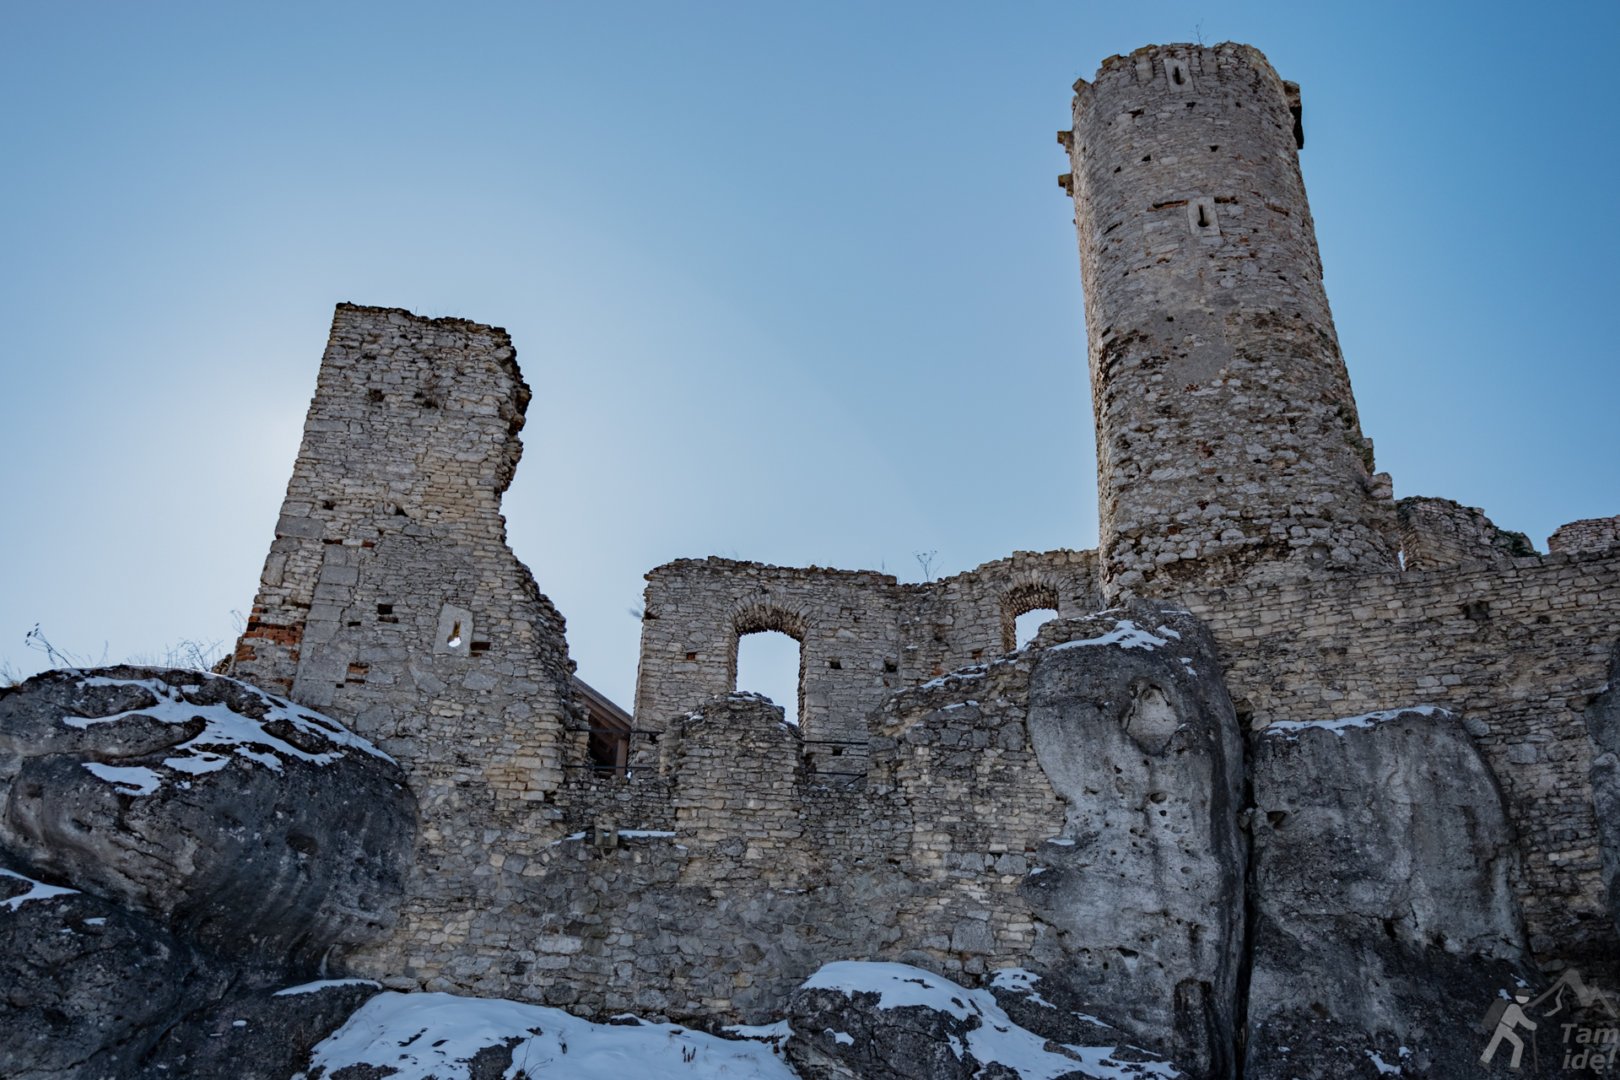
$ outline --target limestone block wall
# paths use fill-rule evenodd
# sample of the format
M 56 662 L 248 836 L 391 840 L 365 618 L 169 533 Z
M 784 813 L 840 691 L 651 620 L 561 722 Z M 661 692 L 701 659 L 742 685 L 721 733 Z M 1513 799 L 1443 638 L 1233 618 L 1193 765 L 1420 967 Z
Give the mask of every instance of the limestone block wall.
M 872 572 L 787 568 L 714 558 L 669 563 L 648 573 L 634 715 L 638 729 L 659 730 L 679 713 L 734 689 L 739 636 L 765 630 L 783 631 L 801 644 L 800 721 L 806 739 L 832 740 L 862 737 L 861 721 L 872 706 L 899 684 L 899 589 L 894 577 Z
M 1032 654 L 1021 652 L 966 673 L 938 680 L 892 697 L 871 729 L 871 771 L 863 783 L 830 785 L 806 767 L 806 748 L 779 708 L 754 694 L 730 694 L 702 702 L 660 734 L 658 764 L 617 785 L 571 778 L 557 796 L 564 818 L 520 866 L 523 902 L 487 916 L 490 965 L 445 983 L 602 1013 L 631 1009 L 683 1018 L 772 1020 L 790 991 L 825 961 L 855 957 L 904 960 L 962 977 L 1061 953 L 1062 946 L 1022 892 L 1066 829 L 1065 805 L 1046 778 L 1025 727 Z M 611 848 L 595 846 L 596 825 L 610 819 L 619 833 Z
M 1446 498 L 1409 497 L 1397 501 L 1397 512 L 1401 538 L 1402 564 L 1406 570 L 1428 570 L 1478 561 L 1489 562 L 1537 554 L 1525 534 L 1498 529 L 1480 508 L 1467 507 Z
M 1296 151 L 1303 142 L 1297 87 L 1282 82 L 1257 49 L 1229 44 L 1153 46 L 1105 60 L 1093 83 L 1077 82 L 1072 130 L 1058 135 L 1068 149 L 1084 289 L 1099 468 L 1101 575 L 1106 596 L 1157 595 L 1242 581 L 1283 580 L 1320 570 L 1379 571 L 1394 567 L 1396 544 L 1389 478 L 1374 473 L 1371 442 L 1363 437 L 1322 281 L 1322 269 Z
M 490 878 L 490 829 L 522 847 L 535 812 L 558 786 L 579 740 L 566 730 L 577 725 L 562 618 L 507 547 L 500 502 L 522 450 L 518 435 L 530 396 L 505 331 L 457 319 L 426 319 L 399 310 L 338 305 L 297 459 L 250 618 L 234 654 L 232 673 L 338 717 L 406 764 L 422 815 L 416 871 L 395 939 L 370 960 L 377 971 L 397 972 L 457 952 Z
M 1604 518 L 1585 519 L 1565 524 L 1555 531 L 1548 541 L 1549 552 L 1569 554 L 1610 551 L 1620 546 L 1620 516 Z
M 685 710 L 735 688 L 737 647 L 740 635 L 763 630 L 783 631 L 801 643 L 800 723 L 812 757 L 831 769 L 844 741 L 865 742 L 865 715 L 896 690 L 1012 650 L 1015 617 L 1026 611 L 1050 607 L 1066 618 L 1100 608 L 1093 552 L 1058 551 L 1042 553 L 1023 552 L 935 582 L 902 585 L 891 575 L 862 571 L 779 567 L 723 559 L 679 560 L 648 573 L 635 711 L 637 727 L 656 732 Z
M 386 978 L 390 985 L 461 989 L 608 1013 L 634 1009 L 645 1015 L 761 1023 L 776 1017 L 787 994 L 822 963 L 854 957 L 912 962 L 968 981 L 1006 966 L 1058 964 L 1098 942 L 1059 923 L 1063 903 L 1045 883 L 1065 878 L 1083 890 L 1087 873 L 1071 864 L 1087 842 L 1086 824 L 1053 786 L 1042 753 L 1073 761 L 1094 760 L 1086 739 L 1066 725 L 1052 725 L 1042 745 L 1029 727 L 1032 676 L 1047 649 L 1076 636 L 1094 638 L 1114 623 L 1085 620 L 1049 624 L 1033 647 L 892 695 L 869 721 L 869 772 L 862 783 L 828 784 L 808 767 L 799 729 L 784 723 L 782 710 L 754 694 L 729 694 L 701 702 L 661 732 L 656 761 L 617 783 L 575 774 L 555 795 L 560 819 L 536 819 L 537 838 L 521 855 L 508 850 L 496 858 L 490 906 L 471 922 L 471 961 Z M 1170 657 L 1171 679 L 1219 681 L 1212 662 L 1184 665 Z M 1106 662 L 1100 648 L 1064 653 L 1073 662 Z M 1152 801 L 1142 813 L 1171 813 L 1175 802 Z
M 1095 551 L 1059 550 L 1039 553 L 1023 551 L 937 581 L 904 587 L 901 673 L 907 686 L 1014 650 L 1017 616 L 1036 609 L 1053 609 L 1059 618 L 1074 618 L 1104 607 L 1098 584 Z
M 1187 595 L 1180 598 L 1211 626 L 1240 716 L 1253 729 L 1284 720 L 1317 720 L 1419 704 L 1440 704 L 1464 717 L 1504 790 L 1521 849 L 1522 874 L 1515 884 L 1537 953 L 1567 958 L 1616 956 L 1615 929 L 1608 916 L 1589 773 L 1592 751 L 1584 714 L 1606 683 L 1610 655 L 1620 637 L 1620 554 L 1524 556 L 1499 565 L 1486 564 L 1269 587 L 1237 587 Z

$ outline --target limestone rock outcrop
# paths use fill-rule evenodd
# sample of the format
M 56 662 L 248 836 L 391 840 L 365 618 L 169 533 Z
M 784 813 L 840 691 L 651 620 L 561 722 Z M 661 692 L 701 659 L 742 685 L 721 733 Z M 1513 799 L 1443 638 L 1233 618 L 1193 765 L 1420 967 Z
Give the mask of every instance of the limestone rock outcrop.
M 1023 887 L 1038 914 L 1063 937 L 1063 959 L 1047 963 L 1048 976 L 1091 1002 L 1099 1013 L 1174 1052 L 1198 1073 L 1221 1073 L 1230 1067 L 1243 933 L 1243 883 L 1247 847 L 1237 819 L 1243 793 L 1242 740 L 1209 635 L 1197 619 L 1173 607 L 1134 602 L 1125 607 L 1042 631 L 1038 646 L 1060 633 L 1069 640 L 1046 646 L 1031 673 L 1028 729 L 1043 770 L 1068 807 L 1068 826 L 1044 856 L 1049 870 Z
M 114 1078 L 135 1075 L 137 1064 L 174 1020 L 222 993 L 228 981 L 223 972 L 153 920 L 88 894 L 43 883 L 14 870 L 0 870 L 0 1031 L 0 1076 L 39 1078 Z
M 1274 724 L 1256 737 L 1253 758 L 1252 974 L 1248 991 L 1246 1077 L 1275 1080 L 1359 1075 L 1373 1062 L 1417 1076 L 1467 1076 L 1485 1043 L 1479 1025 L 1491 1003 L 1516 986 L 1531 986 L 1520 916 L 1509 884 L 1516 852 L 1495 779 L 1459 721 L 1443 710 L 1423 707 L 1320 722 Z
M 30 869 L 172 923 L 176 931 L 215 952 L 291 969 L 318 963 L 325 951 L 370 940 L 387 927 L 411 855 L 414 807 L 398 764 L 334 722 L 235 680 L 191 672 L 110 668 L 84 676 L 58 672 L 38 677 L 0 700 L 0 844 Z
M 342 1020 L 359 999 L 321 1011 L 254 1004 L 271 989 L 310 979 L 389 927 L 412 854 L 416 805 L 398 765 L 332 720 L 234 680 L 195 672 L 125 668 L 47 673 L 0 693 L 0 985 L 0 1029 L 20 1034 L 0 1041 L 0 1077 L 132 1077 L 162 1061 L 211 1060 L 218 1047 L 188 1025 L 216 1023 L 221 1009 L 241 1016 L 271 1017 L 269 1041 L 285 1046 L 309 1045 Z M 179 1073 L 199 1076 L 242 1075 L 218 1062 Z

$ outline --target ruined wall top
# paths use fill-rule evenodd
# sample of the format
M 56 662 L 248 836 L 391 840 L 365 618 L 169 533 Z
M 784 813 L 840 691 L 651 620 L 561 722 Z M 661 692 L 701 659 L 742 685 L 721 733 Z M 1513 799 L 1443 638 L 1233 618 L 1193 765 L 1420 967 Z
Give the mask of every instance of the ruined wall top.
M 637 728 L 660 729 L 681 712 L 735 688 L 738 638 L 759 631 L 781 631 L 800 642 L 800 722 L 817 758 L 840 756 L 839 741 L 863 742 L 867 714 L 892 692 L 1011 650 L 1017 615 L 1046 607 L 1068 617 L 1100 608 L 1094 552 L 1062 550 L 1042 553 L 1022 552 L 937 581 L 903 584 L 887 573 L 773 566 L 719 558 L 678 560 L 648 572 L 635 712 Z
M 1548 540 L 1549 552 L 1574 554 L 1606 552 L 1620 548 L 1620 516 L 1603 518 L 1585 519 L 1567 523 L 1556 530 Z

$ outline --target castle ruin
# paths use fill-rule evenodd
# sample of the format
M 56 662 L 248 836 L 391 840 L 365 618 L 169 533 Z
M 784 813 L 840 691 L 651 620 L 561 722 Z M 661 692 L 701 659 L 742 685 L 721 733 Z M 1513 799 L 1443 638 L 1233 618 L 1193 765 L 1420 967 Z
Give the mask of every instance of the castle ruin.
M 1517 839 L 1509 876 L 1536 959 L 1620 959 L 1614 918 L 1619 826 L 1598 816 L 1594 764 L 1615 750 L 1597 718 L 1620 642 L 1620 536 L 1615 519 L 1564 525 L 1542 555 L 1474 510 L 1441 499 L 1395 500 L 1361 427 L 1329 310 L 1300 168 L 1301 95 L 1247 45 L 1151 47 L 1107 59 L 1093 82 L 1077 82 L 1066 148 L 1085 287 L 1102 531 L 1096 551 L 1022 552 L 940 581 L 906 585 L 885 574 L 686 558 L 649 571 L 632 729 L 624 756 L 605 761 L 568 659 L 562 619 L 506 545 L 500 500 L 517 464 L 528 389 L 501 329 L 343 303 L 337 309 L 292 478 L 232 674 L 339 717 L 406 765 L 423 814 L 415 873 L 396 933 L 353 963 L 391 986 L 495 994 L 581 1008 L 760 1020 L 818 964 L 839 958 L 904 959 L 959 978 L 1067 955 L 1101 985 L 1121 976 L 1100 957 L 1156 947 L 1099 937 L 1082 959 L 1034 873 L 1057 859 L 1081 790 L 1074 765 L 1107 741 L 1102 728 L 1046 723 L 1036 650 L 1015 650 L 1014 619 L 1042 607 L 1062 619 L 1037 645 L 1109 631 L 1108 605 L 1156 599 L 1186 610 L 1163 626 L 1208 628 L 1215 655 L 1188 648 L 1177 671 L 1220 668 L 1239 732 L 1422 705 L 1456 713 L 1493 773 Z M 1210 793 L 1243 768 L 1217 731 L 1180 771 L 1143 779 L 1140 794 L 1186 828 L 1162 841 L 1185 853 L 1197 895 L 1242 904 L 1198 851 L 1226 836 Z M 758 698 L 734 694 L 737 640 L 762 629 L 785 632 L 802 644 L 799 726 Z M 1148 936 L 1194 971 L 1208 1030 L 1231 1021 L 1213 1004 L 1235 978 L 1230 911 L 1185 936 L 1163 926 Z M 1192 709 L 1198 687 L 1172 671 L 1145 697 L 1138 673 L 1106 691 L 1131 725 Z

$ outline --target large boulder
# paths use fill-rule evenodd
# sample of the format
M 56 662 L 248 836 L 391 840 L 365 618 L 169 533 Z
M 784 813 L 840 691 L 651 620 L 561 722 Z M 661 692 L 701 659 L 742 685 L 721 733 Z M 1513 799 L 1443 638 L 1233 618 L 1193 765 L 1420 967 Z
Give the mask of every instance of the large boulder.
M 1022 890 L 1042 920 L 1061 931 L 1064 956 L 1044 963 L 1047 980 L 1089 1005 L 1088 1011 L 1124 1028 L 1201 1077 L 1232 1073 L 1243 941 L 1246 843 L 1238 822 L 1243 793 L 1243 742 L 1211 638 L 1201 622 L 1184 610 L 1136 601 L 1125 608 L 1044 626 L 1035 643 L 1042 647 L 1031 676 L 1028 729 L 1041 766 L 1068 809 L 1063 835 L 1041 852 L 1046 871 L 1027 879 Z
M 342 1025 L 361 1006 L 382 988 L 368 979 L 321 980 L 276 990 L 257 989 L 234 995 L 172 1028 L 147 1056 L 144 1075 L 152 1077 L 228 1078 L 232 1080 L 285 1080 L 300 1072 L 314 1047 Z
M 179 936 L 235 963 L 293 974 L 311 971 L 331 954 L 379 937 L 390 925 L 413 848 L 416 809 L 399 766 L 375 747 L 325 717 L 235 680 L 191 671 L 112 668 L 89 672 L 54 672 L 36 677 L 0 696 L 0 846 L 30 873 L 79 888 L 160 920 Z
M 1530 983 L 1520 916 L 1509 883 L 1516 851 L 1495 779 L 1460 723 L 1443 709 L 1421 707 L 1320 722 L 1273 724 L 1256 737 L 1252 759 L 1252 970 L 1247 1007 L 1247 1079 L 1278 1080 L 1393 1075 L 1440 1077 L 1474 1077 L 1489 1034 L 1480 1027 L 1492 1004 Z
M 82 892 L 41 882 L 15 870 L 0 869 L 0 1032 L 0 1075 L 8 1078 L 110 1080 L 136 1075 L 138 1062 L 177 1019 L 222 992 L 230 979 L 216 966 L 152 920 Z

